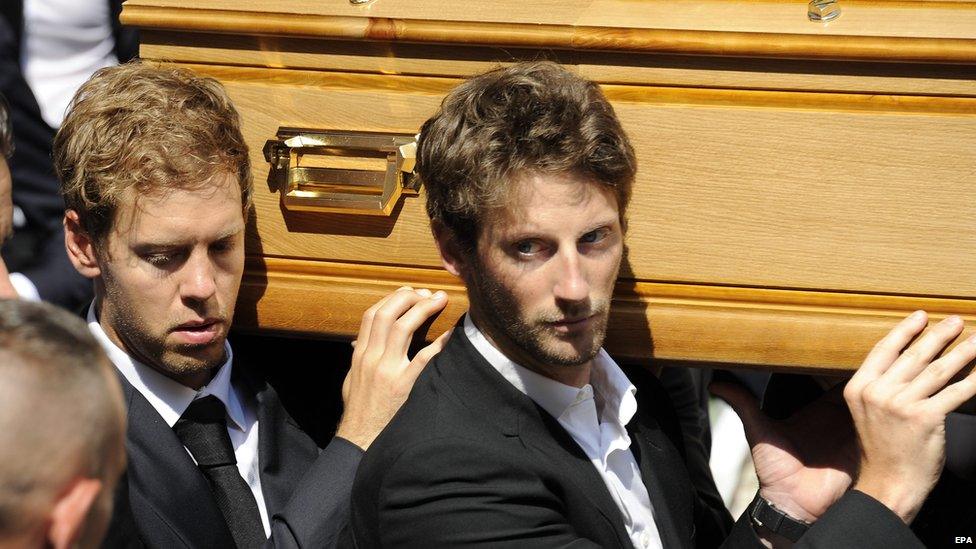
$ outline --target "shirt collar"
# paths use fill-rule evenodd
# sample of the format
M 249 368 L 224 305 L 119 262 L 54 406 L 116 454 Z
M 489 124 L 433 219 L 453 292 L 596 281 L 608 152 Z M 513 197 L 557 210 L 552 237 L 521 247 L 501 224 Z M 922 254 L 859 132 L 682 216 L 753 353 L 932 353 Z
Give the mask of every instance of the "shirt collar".
M 225 341 L 226 362 L 220 366 L 211 382 L 197 391 L 173 380 L 154 369 L 135 360 L 110 339 L 98 322 L 94 303 L 88 308 L 87 321 L 90 330 L 106 352 L 111 361 L 128 382 L 142 394 L 170 427 L 174 426 L 193 400 L 210 395 L 217 397 L 224 405 L 233 427 L 244 431 L 246 422 L 244 412 L 240 399 L 232 387 L 231 378 L 233 363 L 232 350 L 229 343 Z
M 472 320 L 470 314 L 466 314 L 464 320 L 464 333 L 479 352 L 497 371 L 517 389 L 528 396 L 557 420 L 573 406 L 597 395 L 597 402 L 602 402 L 601 420 L 617 422 L 624 427 L 632 418 L 637 411 L 636 388 L 617 364 L 602 347 L 596 355 L 591 372 L 591 383 L 579 388 L 564 384 L 534 372 L 514 362 L 507 357 L 490 342 Z

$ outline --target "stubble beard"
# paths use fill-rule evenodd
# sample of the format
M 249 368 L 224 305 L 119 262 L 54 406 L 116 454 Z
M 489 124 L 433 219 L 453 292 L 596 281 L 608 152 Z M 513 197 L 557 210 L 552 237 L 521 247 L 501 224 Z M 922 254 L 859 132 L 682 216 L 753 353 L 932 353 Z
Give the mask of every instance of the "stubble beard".
M 202 347 L 190 345 L 170 345 L 165 342 L 170 327 L 180 323 L 166 320 L 154 326 L 147 324 L 152 320 L 139 317 L 128 305 L 125 299 L 115 299 L 114 328 L 117 336 L 123 343 L 123 349 L 134 359 L 149 366 L 170 378 L 179 379 L 213 370 L 221 366 L 226 359 L 225 347 L 226 333 L 216 341 L 205 347 L 214 347 L 213 357 L 203 356 L 198 351 Z
M 532 359 L 544 365 L 567 368 L 577 367 L 590 361 L 599 353 L 605 339 L 608 319 L 609 300 L 595 303 L 590 301 L 567 304 L 556 310 L 546 312 L 534 318 L 527 319 L 523 316 L 510 292 L 499 282 L 483 274 L 483 271 L 472 276 L 476 293 L 470 297 L 476 301 L 484 321 L 490 325 L 489 330 L 508 339 Z M 555 332 L 551 323 L 567 318 L 575 318 L 593 315 L 590 330 L 579 334 L 574 339 L 573 351 L 561 351 L 552 343 L 569 340 Z

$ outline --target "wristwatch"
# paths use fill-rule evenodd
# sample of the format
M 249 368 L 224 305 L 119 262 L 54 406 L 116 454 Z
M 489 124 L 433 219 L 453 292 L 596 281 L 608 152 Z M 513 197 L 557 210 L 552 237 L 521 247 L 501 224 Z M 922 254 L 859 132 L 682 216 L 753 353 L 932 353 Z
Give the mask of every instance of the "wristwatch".
M 747 510 L 753 526 L 764 528 L 793 542 L 797 542 L 812 524 L 792 517 L 778 509 L 765 499 L 758 492 Z

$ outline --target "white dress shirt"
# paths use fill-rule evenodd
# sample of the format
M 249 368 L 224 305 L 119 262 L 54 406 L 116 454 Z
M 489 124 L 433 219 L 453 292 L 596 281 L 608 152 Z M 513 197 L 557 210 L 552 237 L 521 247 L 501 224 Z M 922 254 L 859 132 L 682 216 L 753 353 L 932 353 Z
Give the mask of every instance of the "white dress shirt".
M 110 7 L 106 0 L 23 0 L 24 29 L 21 51 L 21 63 L 23 74 L 39 105 L 42 117 L 53 129 L 61 125 L 67 107 L 76 90 L 98 69 L 119 64 L 114 51 L 115 44 Z
M 227 360 L 219 369 L 209 384 L 196 391 L 165 376 L 154 369 L 133 359 L 107 336 L 95 317 L 94 304 L 89 308 L 87 319 L 89 329 L 105 350 L 112 362 L 130 384 L 141 393 L 171 429 L 195 399 L 211 395 L 216 397 L 224 404 L 227 415 L 227 428 L 237 461 L 237 468 L 252 491 L 258 507 L 266 537 L 270 535 L 270 523 L 261 487 L 258 457 L 258 419 L 252 402 L 243 396 L 240 390 L 231 383 L 231 378 L 233 363 L 231 346 L 225 342 Z
M 494 347 L 472 321 L 470 315 L 465 315 L 464 333 L 482 356 L 514 386 L 529 397 L 559 422 L 583 450 L 602 478 L 611 496 L 621 512 L 626 529 L 635 548 L 662 549 L 662 542 L 656 524 L 653 509 L 636 460 L 630 449 L 631 440 L 625 426 L 637 411 L 636 389 L 613 359 L 602 348 L 594 359 L 590 383 L 580 388 L 569 386 L 543 376 L 515 363 Z

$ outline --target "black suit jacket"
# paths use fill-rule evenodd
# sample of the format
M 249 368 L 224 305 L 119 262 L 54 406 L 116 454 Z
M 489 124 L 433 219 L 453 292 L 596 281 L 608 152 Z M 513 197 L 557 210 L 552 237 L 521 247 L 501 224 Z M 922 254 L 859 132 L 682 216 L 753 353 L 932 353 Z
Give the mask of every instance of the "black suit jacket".
M 129 467 L 116 493 L 115 510 L 103 547 L 234 548 L 234 542 L 207 483 L 173 431 L 151 405 L 122 375 L 121 379 L 128 412 L 127 450 Z M 347 519 L 349 491 L 363 451 L 343 439 L 335 438 L 321 451 L 282 407 L 277 393 L 255 369 L 235 360 L 235 383 L 246 387 L 256 406 L 259 425 L 259 461 L 262 491 L 272 523 L 271 547 L 332 547 Z
M 357 472 L 349 530 L 343 544 L 358 547 L 441 547 L 479 545 L 495 547 L 632 547 L 619 511 L 590 460 L 557 421 L 505 380 L 473 347 L 461 329 L 456 329 L 444 351 L 433 360 L 419 378 L 406 404 L 370 449 Z M 638 389 L 639 412 L 628 426 L 633 450 L 651 499 L 664 547 L 762 547 L 746 517 L 733 524 L 712 483 L 696 464 L 687 460 L 676 414 L 658 380 L 643 371 L 627 372 Z M 850 492 L 816 524 L 796 547 L 920 547 L 905 525 L 879 503 L 858 492 Z
M 921 510 L 912 527 L 918 537 L 929 547 L 942 547 L 959 546 L 955 538 L 960 537 L 976 539 L 976 481 L 970 478 L 962 478 L 947 469 L 943 473 L 937 485 Z

